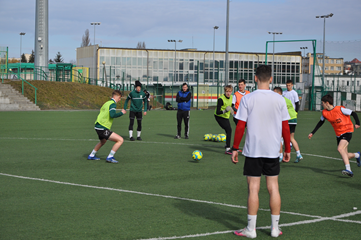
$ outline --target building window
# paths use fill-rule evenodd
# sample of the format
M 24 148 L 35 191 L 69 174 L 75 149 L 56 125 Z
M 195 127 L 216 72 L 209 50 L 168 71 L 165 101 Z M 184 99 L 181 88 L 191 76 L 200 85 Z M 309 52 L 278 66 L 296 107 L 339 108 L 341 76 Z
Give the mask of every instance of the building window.
M 336 60 L 337 65 L 338 64 L 341 64 L 341 60 Z
M 330 60 L 331 64 L 334 64 L 334 60 L 332 60 L 334 59 Z
M 337 69 L 339 71 L 341 71 L 341 67 L 338 66 Z
M 331 70 L 334 70 L 334 66 L 331 66 Z

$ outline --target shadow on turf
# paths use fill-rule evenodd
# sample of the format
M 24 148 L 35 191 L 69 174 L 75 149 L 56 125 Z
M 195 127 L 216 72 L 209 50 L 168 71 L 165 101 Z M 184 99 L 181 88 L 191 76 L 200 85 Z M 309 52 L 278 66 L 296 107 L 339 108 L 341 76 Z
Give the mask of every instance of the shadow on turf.
M 301 166 L 302 162 L 297 164 L 290 161 L 291 162 L 286 163 L 282 162 L 281 165 L 282 168 L 298 168 L 309 169 L 315 172 L 316 173 L 324 174 L 327 175 L 334 176 L 336 175 L 332 173 L 339 172 L 340 175 L 335 177 L 344 178 L 347 176 L 341 175 L 341 171 L 340 169 L 336 170 L 325 170 L 323 169 L 306 166 Z
M 248 218 L 246 216 L 242 216 L 238 211 L 229 211 L 223 210 L 215 206 L 205 203 L 201 203 L 178 200 L 174 205 L 177 208 L 184 213 L 190 216 L 195 217 L 200 217 L 209 220 L 217 222 L 223 225 L 227 228 L 232 230 L 240 228 L 240 225 L 245 225 L 248 223 L 242 219 Z

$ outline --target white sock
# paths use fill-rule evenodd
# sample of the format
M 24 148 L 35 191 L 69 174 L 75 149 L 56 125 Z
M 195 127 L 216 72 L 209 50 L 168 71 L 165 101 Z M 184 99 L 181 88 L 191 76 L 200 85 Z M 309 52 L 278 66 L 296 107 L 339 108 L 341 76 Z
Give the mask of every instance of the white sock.
M 280 216 L 281 215 L 272 215 L 271 213 L 271 220 L 272 224 L 271 225 L 271 229 L 278 229 L 279 222 Z
M 346 164 L 346 166 L 345 164 L 346 170 L 352 171 L 351 170 L 350 164 Z
M 112 150 L 111 150 L 108 156 L 108 158 L 109 158 L 113 157 L 116 152 L 115 152 Z
M 360 156 L 360 154 L 358 153 L 353 153 L 355 154 L 355 158 L 359 158 Z
M 94 157 L 97 152 L 98 151 L 92 150 L 91 154 L 88 156 L 93 157 Z
M 131 138 L 133 134 L 133 130 L 129 130 L 129 134 L 130 138 Z
M 141 131 L 137 131 L 137 137 L 140 137 L 141 133 Z
M 297 156 L 301 155 L 300 154 L 300 150 L 298 151 L 296 151 Z
M 248 225 L 247 227 L 249 231 L 255 231 L 256 227 L 256 225 L 257 215 L 248 215 Z

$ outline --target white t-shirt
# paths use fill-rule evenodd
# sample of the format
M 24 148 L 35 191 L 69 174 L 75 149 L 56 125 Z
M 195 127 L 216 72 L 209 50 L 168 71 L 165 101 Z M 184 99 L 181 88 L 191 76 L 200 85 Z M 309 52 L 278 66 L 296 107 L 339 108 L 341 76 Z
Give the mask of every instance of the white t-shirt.
M 282 135 L 282 121 L 289 120 L 290 118 L 284 98 L 280 95 L 270 90 L 257 90 L 249 94 L 248 94 L 243 97 L 236 115 L 235 117 L 240 120 L 247 122 L 247 129 L 245 145 L 242 152 L 244 156 L 248 157 L 257 158 L 261 157 L 268 158 L 277 158 L 279 155 L 280 146 Z
M 292 91 L 284 91 L 282 95 L 287 98 L 292 102 L 294 109 L 295 107 L 295 103 L 300 101 L 299 100 L 298 93 L 294 90 L 290 90 Z

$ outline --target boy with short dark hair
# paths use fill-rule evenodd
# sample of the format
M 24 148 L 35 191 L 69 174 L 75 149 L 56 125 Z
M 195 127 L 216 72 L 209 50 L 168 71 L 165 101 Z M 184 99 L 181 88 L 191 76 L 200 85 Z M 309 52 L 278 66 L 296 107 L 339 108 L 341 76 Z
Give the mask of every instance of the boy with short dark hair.
M 101 160 L 97 157 L 95 155 L 104 144 L 109 140 L 114 141 L 115 143 L 111 151 L 106 159 L 106 162 L 111 163 L 119 163 L 114 159 L 114 155 L 119 148 L 123 143 L 123 138 L 114 132 L 110 131 L 113 121 L 113 119 L 121 116 L 127 112 L 122 108 L 121 112 L 116 113 L 116 103 L 120 101 L 122 95 L 119 90 L 115 90 L 112 94 L 112 99 L 108 101 L 101 107 L 100 112 L 95 122 L 95 130 L 97 133 L 100 141 L 95 147 L 87 159 L 90 160 Z
M 333 97 L 330 95 L 326 95 L 321 98 L 321 102 L 324 109 L 322 112 L 321 118 L 315 128 L 308 136 L 309 139 L 311 139 L 318 129 L 322 126 L 326 119 L 330 122 L 336 134 L 337 142 L 337 149 L 341 156 L 344 162 L 346 170 L 342 170 L 342 174 L 353 178 L 353 173 L 351 169 L 349 159 L 356 158 L 358 167 L 361 166 L 360 156 L 360 152 L 354 153 L 348 153 L 348 145 L 352 137 L 352 132 L 354 131 L 354 127 L 350 117 L 351 114 L 355 120 L 355 127 L 356 129 L 360 127 L 360 122 L 357 114 L 353 111 L 342 106 L 333 106 Z

